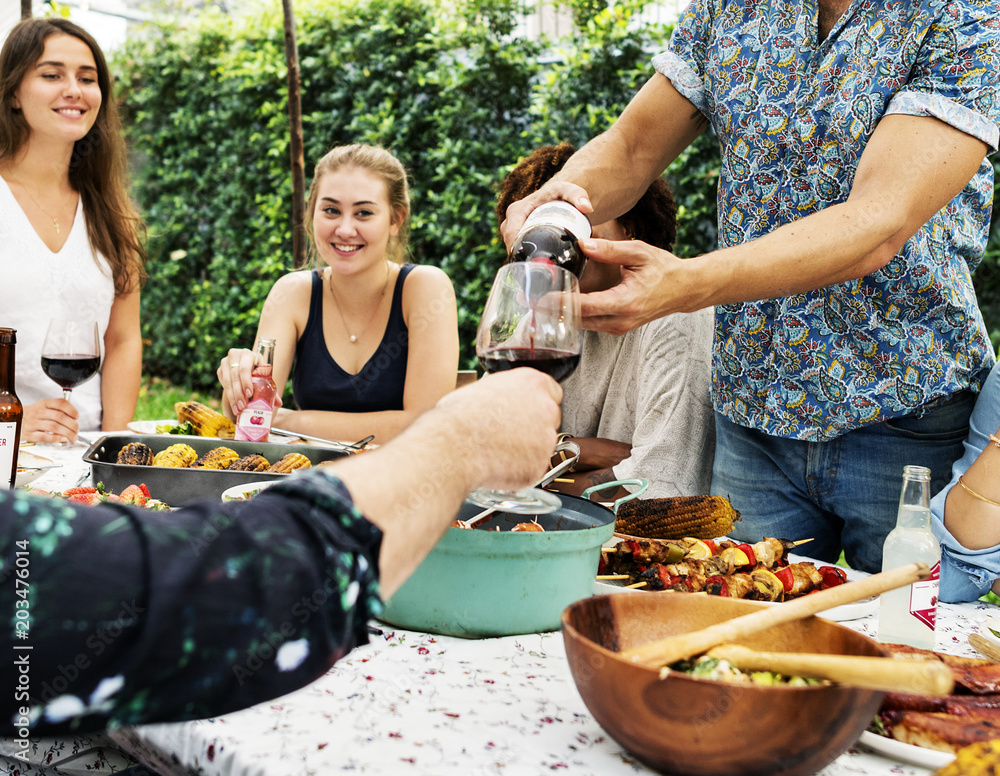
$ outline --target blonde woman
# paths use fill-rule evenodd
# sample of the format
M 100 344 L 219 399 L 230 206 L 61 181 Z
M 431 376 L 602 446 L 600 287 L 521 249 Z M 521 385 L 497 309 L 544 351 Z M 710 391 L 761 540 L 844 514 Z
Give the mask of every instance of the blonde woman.
M 358 144 L 333 148 L 317 163 L 306 210 L 316 268 L 289 273 L 276 281 L 262 309 L 256 336 L 276 339 L 273 375 L 280 396 L 290 375 L 296 408 L 280 408 L 274 416 L 275 427 L 337 440 L 356 440 L 373 433 L 377 444 L 393 438 L 455 386 L 458 360 L 457 312 L 453 287 L 447 275 L 438 268 L 401 263 L 406 252 L 410 208 L 406 170 L 392 154 L 382 148 Z M 236 418 L 251 395 L 252 351 L 232 348 L 220 364 L 217 374 L 223 389 L 223 409 Z

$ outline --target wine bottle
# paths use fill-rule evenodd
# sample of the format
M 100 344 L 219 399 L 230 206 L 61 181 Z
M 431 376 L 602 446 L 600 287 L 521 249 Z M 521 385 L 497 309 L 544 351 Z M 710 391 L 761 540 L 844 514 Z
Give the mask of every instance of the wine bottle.
M 534 208 L 516 237 L 509 254 L 510 261 L 550 261 L 570 271 L 579 278 L 582 274 L 586 263 L 586 255 L 580 250 L 579 241 L 591 236 L 591 225 L 586 216 L 566 201 L 553 201 Z
M 878 639 L 885 643 L 899 643 L 926 649 L 934 649 L 935 639 L 936 607 L 938 596 L 941 549 L 931 529 L 930 496 L 930 469 L 918 466 L 905 466 L 896 526 L 888 535 L 884 543 L 882 571 L 886 571 L 909 563 L 924 562 L 931 570 L 930 578 L 881 594 Z
M 13 488 L 16 480 L 19 440 L 23 415 L 23 407 L 15 392 L 15 356 L 16 330 L 8 328 L 0 328 L 0 472 L 10 473 L 8 488 Z
M 237 419 L 234 439 L 246 441 L 267 442 L 272 423 L 273 410 L 276 394 L 276 386 L 272 378 L 274 345 L 276 341 L 271 338 L 261 338 L 255 348 L 255 355 L 251 378 L 254 391 L 252 397 Z

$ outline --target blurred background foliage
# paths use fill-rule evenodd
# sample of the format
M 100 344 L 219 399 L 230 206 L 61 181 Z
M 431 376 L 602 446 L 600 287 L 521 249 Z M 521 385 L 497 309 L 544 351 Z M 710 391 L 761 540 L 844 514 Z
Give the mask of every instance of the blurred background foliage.
M 565 39 L 531 41 L 512 35 L 521 0 L 330 0 L 296 6 L 307 185 L 315 162 L 333 145 L 358 142 L 381 144 L 397 155 L 410 171 L 412 186 L 412 261 L 440 266 L 453 280 L 458 295 L 462 367 L 473 368 L 475 327 L 493 275 L 504 257 L 493 212 L 498 184 L 511 166 L 539 144 L 566 141 L 580 145 L 609 126 L 650 74 L 649 57 L 666 46 L 668 26 L 636 23 L 643 1 L 568 0 L 576 28 Z M 134 192 L 148 226 L 149 280 L 142 296 L 146 373 L 192 389 L 214 390 L 217 364 L 229 346 L 251 346 L 261 305 L 274 279 L 291 269 L 291 190 L 283 32 L 280 2 L 236 18 L 211 7 L 181 25 L 150 27 L 132 36 L 113 61 L 133 155 Z M 706 134 L 672 167 L 668 179 L 681 206 L 677 253 L 690 257 L 715 246 L 718 151 L 714 138 Z M 1000 344 L 1000 227 L 995 218 L 989 253 L 975 280 L 995 344 Z

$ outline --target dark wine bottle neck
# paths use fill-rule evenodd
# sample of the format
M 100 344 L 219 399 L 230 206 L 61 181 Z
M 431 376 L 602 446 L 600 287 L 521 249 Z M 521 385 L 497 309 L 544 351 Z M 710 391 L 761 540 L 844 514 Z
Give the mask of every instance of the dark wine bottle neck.
M 0 391 L 10 393 L 14 393 L 15 389 L 15 350 L 13 345 L 9 344 L 0 344 Z

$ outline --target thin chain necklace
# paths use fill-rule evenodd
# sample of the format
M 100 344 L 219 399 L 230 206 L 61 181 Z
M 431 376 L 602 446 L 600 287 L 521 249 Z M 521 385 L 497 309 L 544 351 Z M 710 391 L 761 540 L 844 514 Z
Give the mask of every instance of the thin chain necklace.
M 50 214 L 32 195 L 23 182 L 13 175 L 8 173 L 9 178 L 17 183 L 29 198 L 39 209 L 42 213 L 52 220 L 53 225 L 57 234 L 61 236 L 61 231 L 58 219 Z
M 330 269 L 328 284 L 342 322 L 345 331 L 348 335 L 349 340 L 352 344 L 356 344 L 359 338 L 357 335 L 351 334 L 348 328 L 341 304 L 340 304 L 335 291 L 332 280 L 333 274 L 332 269 Z M 381 305 L 381 301 L 384 297 L 387 289 L 390 273 L 389 262 L 386 260 L 386 278 L 380 294 L 376 301 L 374 309 L 367 322 L 362 330 L 362 334 L 366 331 L 372 322 Z

